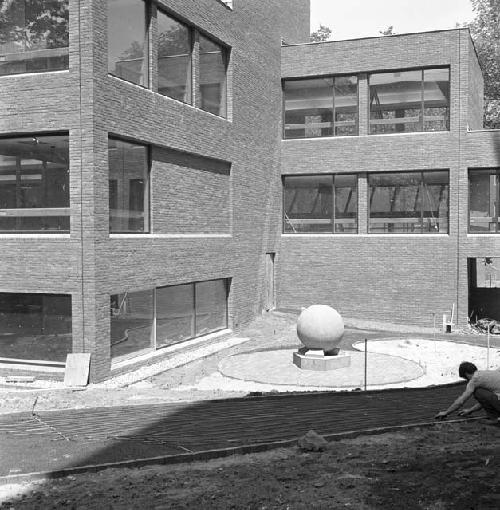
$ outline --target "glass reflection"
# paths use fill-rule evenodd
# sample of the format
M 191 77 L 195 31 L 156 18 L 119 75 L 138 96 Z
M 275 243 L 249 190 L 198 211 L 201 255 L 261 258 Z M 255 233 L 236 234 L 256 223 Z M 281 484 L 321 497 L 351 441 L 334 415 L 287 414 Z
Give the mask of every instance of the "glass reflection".
M 498 198 L 499 188 L 498 183 L 499 177 L 496 170 L 486 169 L 488 170 L 471 170 L 469 173 L 469 232 L 482 233 L 498 232 Z
M 222 117 L 226 116 L 227 101 L 226 66 L 226 62 L 227 58 L 226 51 L 222 46 L 202 35 L 199 35 L 199 82 L 200 80 L 201 109 Z

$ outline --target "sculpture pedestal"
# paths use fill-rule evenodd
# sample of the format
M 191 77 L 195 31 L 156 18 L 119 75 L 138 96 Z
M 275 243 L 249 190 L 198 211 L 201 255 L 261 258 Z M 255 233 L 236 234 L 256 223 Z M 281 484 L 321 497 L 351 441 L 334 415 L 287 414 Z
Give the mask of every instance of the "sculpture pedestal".
M 322 351 L 309 351 L 305 354 L 301 354 L 298 352 L 293 352 L 293 363 L 299 368 L 305 370 L 322 371 L 326 371 L 338 369 L 350 366 L 351 358 L 347 353 L 342 353 L 342 352 L 335 356 L 325 356 Z

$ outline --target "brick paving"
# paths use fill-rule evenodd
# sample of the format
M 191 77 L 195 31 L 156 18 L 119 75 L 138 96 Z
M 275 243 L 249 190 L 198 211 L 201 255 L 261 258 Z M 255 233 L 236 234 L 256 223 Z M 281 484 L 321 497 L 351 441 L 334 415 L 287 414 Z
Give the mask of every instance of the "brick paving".
M 18 413 L 0 417 L 0 482 L 4 483 L 19 475 L 40 472 L 54 473 L 108 463 L 117 463 L 157 457 L 167 457 L 161 462 L 175 461 L 180 454 L 186 461 L 211 451 L 213 456 L 227 454 L 227 449 L 238 451 L 257 449 L 273 442 L 293 441 L 311 429 L 326 436 L 383 427 L 390 427 L 430 422 L 437 411 L 444 409 L 463 389 L 463 385 L 432 388 L 391 390 L 368 392 L 295 394 L 206 401 L 69 410 L 36 413 Z

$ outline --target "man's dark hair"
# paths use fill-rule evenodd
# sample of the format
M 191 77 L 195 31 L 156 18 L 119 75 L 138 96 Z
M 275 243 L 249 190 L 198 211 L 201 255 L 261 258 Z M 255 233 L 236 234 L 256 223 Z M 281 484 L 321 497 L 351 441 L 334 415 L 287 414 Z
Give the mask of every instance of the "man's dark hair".
M 467 374 L 471 374 L 475 373 L 478 369 L 477 368 L 473 363 L 469 362 L 462 362 L 459 367 L 459 377 L 462 378 L 466 378 L 465 376 L 466 372 Z

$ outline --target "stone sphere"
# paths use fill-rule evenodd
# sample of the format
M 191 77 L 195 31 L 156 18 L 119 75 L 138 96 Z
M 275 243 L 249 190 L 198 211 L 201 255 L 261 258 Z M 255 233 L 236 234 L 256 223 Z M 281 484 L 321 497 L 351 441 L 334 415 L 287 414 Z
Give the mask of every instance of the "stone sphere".
M 298 319 L 297 326 L 297 336 L 307 349 L 321 349 L 325 351 L 331 351 L 339 346 L 344 334 L 344 324 L 341 315 L 334 309 L 327 305 L 312 305 L 302 311 Z

